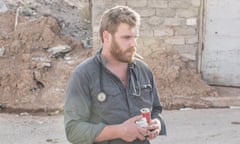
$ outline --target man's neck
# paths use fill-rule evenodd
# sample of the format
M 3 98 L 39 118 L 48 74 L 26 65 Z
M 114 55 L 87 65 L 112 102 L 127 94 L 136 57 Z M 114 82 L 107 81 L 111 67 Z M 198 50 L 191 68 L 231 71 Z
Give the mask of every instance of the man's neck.
M 128 63 L 121 62 L 115 59 L 112 55 L 104 53 L 103 52 L 101 56 L 105 61 L 106 59 L 105 67 L 109 70 L 121 80 L 124 85 L 127 85 L 127 77 L 128 77 L 127 75 Z

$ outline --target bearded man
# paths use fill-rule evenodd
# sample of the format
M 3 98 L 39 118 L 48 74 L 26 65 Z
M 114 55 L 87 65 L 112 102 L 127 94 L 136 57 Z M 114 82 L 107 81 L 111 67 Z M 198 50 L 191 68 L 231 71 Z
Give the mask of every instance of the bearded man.
M 140 22 L 140 15 L 130 8 L 125 6 L 117 6 L 105 11 L 101 19 L 100 28 L 100 36 L 103 44 L 101 49 L 92 57 L 81 63 L 74 71 L 69 81 L 66 96 L 64 111 L 64 115 L 65 129 L 67 138 L 71 143 L 76 144 L 150 144 L 150 140 L 154 139 L 159 135 L 165 135 L 166 131 L 165 124 L 161 115 L 162 110 L 156 85 L 151 71 L 147 65 L 141 60 L 135 57 L 138 33 Z M 139 120 L 144 122 L 144 118 L 140 111 L 142 109 L 147 109 L 151 115 L 146 126 L 139 125 Z

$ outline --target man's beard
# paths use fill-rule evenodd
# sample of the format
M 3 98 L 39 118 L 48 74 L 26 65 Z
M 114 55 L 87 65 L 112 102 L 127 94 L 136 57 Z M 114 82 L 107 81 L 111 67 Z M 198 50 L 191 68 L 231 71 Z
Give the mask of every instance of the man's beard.
M 129 48 L 125 51 L 121 50 L 119 46 L 115 40 L 115 38 L 113 38 L 111 46 L 111 50 L 110 51 L 111 53 L 118 61 L 126 63 L 132 63 L 132 61 L 133 61 L 136 50 L 136 47 L 131 47 Z M 129 54 L 130 52 L 130 56 Z

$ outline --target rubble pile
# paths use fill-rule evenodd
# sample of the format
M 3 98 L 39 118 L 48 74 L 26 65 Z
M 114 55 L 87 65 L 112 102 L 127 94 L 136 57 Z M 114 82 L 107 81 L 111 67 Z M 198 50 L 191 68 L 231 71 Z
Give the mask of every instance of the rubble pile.
M 74 68 L 85 59 L 93 54 L 94 49 L 85 49 L 92 47 L 85 41 L 89 38 L 91 31 L 89 28 L 91 25 L 87 19 L 80 21 L 81 17 L 80 11 L 87 15 L 86 6 L 74 4 L 67 0 L 43 1 L 32 0 L 19 15 L 17 6 L 13 6 L 13 11 L 9 10 L 1 4 L 0 17 L 0 90 L 0 110 L 5 109 L 39 110 L 48 111 L 58 109 L 63 109 L 65 91 L 68 79 Z M 207 107 L 211 106 L 211 102 L 204 99 L 208 95 L 214 97 L 218 95 L 217 91 L 213 88 L 207 85 L 201 78 L 200 74 L 197 74 L 193 69 L 188 67 L 188 61 L 184 60 L 177 52 L 164 51 L 160 48 L 147 56 L 144 56 L 144 60 L 149 64 L 153 71 L 164 108 L 169 109 L 184 107 Z M 16 2 L 11 0 L 5 0 L 12 4 Z M 79 1 L 86 3 L 86 0 Z
M 165 108 L 168 109 L 187 107 L 191 107 L 200 108 L 207 107 L 211 106 L 211 102 L 201 99 L 204 97 L 210 96 L 213 97 L 218 96 L 218 93 L 215 88 L 209 86 L 206 82 L 202 80 L 201 75 L 199 74 L 193 69 L 188 66 L 188 61 L 185 61 L 183 57 L 182 57 L 176 52 L 171 52 L 163 51 L 159 53 L 157 57 L 152 57 L 153 63 L 150 64 L 153 70 L 159 90 L 159 92 Z
M 2 51 L 0 58 L 1 71 L 0 72 L 0 92 L 1 90 L 0 102 L 6 104 L 6 107 L 10 108 L 35 109 L 51 110 L 52 109 L 62 109 L 63 105 L 65 90 L 67 81 L 74 67 L 87 57 L 91 55 L 91 49 L 84 49 L 81 42 L 60 34 L 61 29 L 56 19 L 50 16 L 45 17 L 32 21 L 30 21 L 21 16 L 18 17 L 18 24 L 15 28 L 15 22 L 16 14 L 12 11 L 8 11 L 0 14 L 0 48 Z

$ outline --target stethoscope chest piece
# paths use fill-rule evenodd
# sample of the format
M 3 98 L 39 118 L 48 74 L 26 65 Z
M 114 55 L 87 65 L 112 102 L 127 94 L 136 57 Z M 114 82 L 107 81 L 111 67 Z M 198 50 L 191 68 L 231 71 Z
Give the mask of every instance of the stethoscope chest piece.
M 107 98 L 106 94 L 104 92 L 100 92 L 99 94 L 98 92 L 97 99 L 99 102 L 105 102 Z

